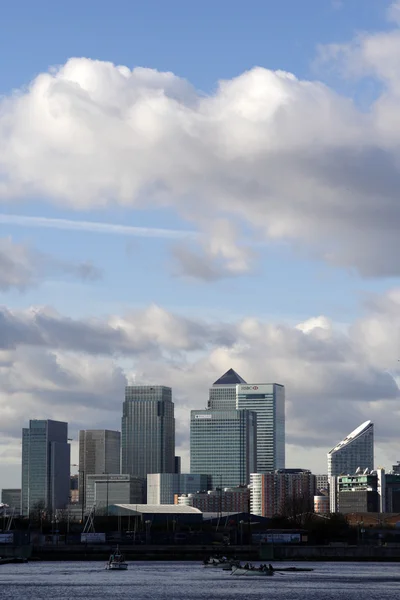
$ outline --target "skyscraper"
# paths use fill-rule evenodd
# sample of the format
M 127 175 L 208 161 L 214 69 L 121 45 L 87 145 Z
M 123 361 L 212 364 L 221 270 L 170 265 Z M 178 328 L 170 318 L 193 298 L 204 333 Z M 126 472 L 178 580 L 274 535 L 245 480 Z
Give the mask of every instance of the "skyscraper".
M 328 475 L 330 487 L 330 506 L 331 512 L 337 512 L 337 499 L 336 478 L 340 475 L 355 474 L 357 469 L 366 470 L 364 469 L 373 470 L 374 466 L 374 427 L 372 421 L 366 421 L 353 431 L 340 442 L 327 454 L 328 462 Z
M 209 396 L 208 407 L 209 409 L 224 410 L 234 410 L 237 408 L 236 403 L 236 386 L 239 384 L 247 384 L 240 375 L 239 375 L 231 368 L 215 382 L 209 390 Z
M 146 478 L 149 473 L 173 473 L 175 469 L 175 430 L 174 407 L 171 388 L 163 386 L 127 386 L 125 394 L 125 400 L 123 404 L 122 431 L 122 472 L 136 476 Z
M 91 474 L 120 474 L 121 433 L 119 431 L 105 430 L 81 430 L 79 433 L 79 495 L 80 501 L 86 504 L 85 497 L 87 476 Z
M 248 410 L 191 410 L 190 446 L 191 473 L 205 473 L 211 475 L 211 487 L 231 487 L 248 484 L 250 480 L 250 473 L 255 471 L 257 463 L 256 445 L 257 419 L 256 413 Z
M 263 473 L 285 468 L 285 389 L 283 385 L 274 383 L 264 384 L 240 384 L 236 386 L 236 408 L 254 411 L 257 415 L 257 473 Z
M 44 510 L 51 514 L 57 509 L 63 509 L 69 502 L 70 472 L 70 446 L 68 442 L 68 423 L 49 420 L 31 420 L 28 428 L 22 429 L 22 487 L 21 491 L 22 501 L 22 515 L 28 515 L 34 510 Z

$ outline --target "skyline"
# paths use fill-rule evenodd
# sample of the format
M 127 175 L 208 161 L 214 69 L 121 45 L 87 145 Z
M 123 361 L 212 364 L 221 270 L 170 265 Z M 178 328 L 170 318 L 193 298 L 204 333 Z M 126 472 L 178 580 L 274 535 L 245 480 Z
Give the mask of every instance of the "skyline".
M 101 430 L 87 429 L 79 431 L 79 464 L 71 463 L 70 467 L 76 467 L 76 474 L 71 469 L 71 477 L 78 476 L 81 471 L 81 465 L 86 463 L 88 459 L 84 450 L 84 439 L 89 434 L 90 460 L 93 464 L 90 468 L 84 466 L 84 471 L 89 474 L 106 472 L 116 474 L 122 473 L 129 470 L 123 467 L 123 456 L 124 452 L 119 452 L 115 453 L 115 449 L 111 443 L 106 451 L 105 436 L 110 433 L 120 444 L 122 437 L 123 426 L 121 431 L 105 429 Z M 358 444 L 357 447 L 358 454 L 352 451 L 351 455 L 352 459 L 352 467 L 349 473 L 356 473 L 358 469 L 364 469 L 366 463 L 371 473 L 374 468 L 375 445 L 373 432 L 374 428 L 374 424 L 369 420 L 358 426 L 349 433 L 343 436 L 342 440 L 336 443 L 334 447 L 326 453 L 327 465 L 327 469 L 313 473 L 317 476 L 329 477 L 332 473 L 332 460 L 333 455 L 346 451 L 348 447 Z M 163 386 L 140 386 L 127 386 L 125 393 L 125 398 L 122 409 L 122 426 L 126 415 L 126 410 L 127 394 L 129 399 L 143 400 L 147 396 L 153 400 L 152 395 L 158 396 L 162 387 L 164 393 L 169 394 L 172 390 Z M 244 411 L 240 409 L 226 408 L 219 407 L 215 408 L 208 406 L 204 409 L 197 409 L 191 410 L 189 415 L 191 436 L 193 423 L 201 417 L 195 415 L 216 411 L 220 419 L 222 412 L 224 413 L 223 420 L 230 414 L 237 413 L 237 418 L 242 413 L 247 412 L 253 416 L 258 412 L 253 409 L 248 409 Z M 276 465 L 273 469 L 260 469 L 258 468 L 250 469 L 249 473 L 257 474 L 278 472 L 280 469 L 287 470 L 295 469 L 306 470 L 312 472 L 310 468 L 306 466 L 289 467 Z M 224 380 L 227 376 L 232 377 L 231 372 L 237 380 L 243 381 L 241 377 L 230 368 L 226 373 L 221 376 L 218 381 L 213 384 L 214 388 L 216 384 L 225 385 Z M 117 468 L 105 467 L 95 468 L 93 465 L 99 460 L 111 463 L 116 460 L 120 466 Z M 155 474 L 166 473 L 182 473 L 182 471 L 176 471 L 176 460 L 181 461 L 181 457 L 174 454 L 174 470 L 160 470 Z M 200 469 L 195 466 L 192 468 L 190 459 L 190 468 L 186 469 L 188 473 L 196 473 L 200 471 L 206 471 L 211 472 L 210 469 Z M 258 387 L 275 386 L 278 384 L 265 384 L 259 383 L 257 387 L 253 383 L 249 382 L 245 388 Z M 49 422 L 45 419 L 29 420 L 29 426 L 44 423 Z M 201 439 L 202 445 L 208 436 L 204 433 L 198 438 L 199 432 L 193 439 Z M 342 466 L 347 465 L 348 461 L 344 458 L 338 460 Z M 22 441 L 29 430 L 23 427 L 22 432 Z M 236 394 L 240 395 L 243 385 L 238 384 Z M 66 427 L 66 436 L 69 424 L 67 422 L 59 424 Z M 95 450 L 96 444 L 102 440 L 98 448 L 99 454 Z M 73 439 L 68 437 L 68 445 L 70 448 Z M 340 473 L 345 472 L 347 467 L 344 469 L 338 467 Z M 364 438 L 359 448 L 358 439 Z M 387 466 L 379 467 L 391 472 Z M 144 397 L 143 392 L 144 387 L 148 387 Z M 279 383 L 278 387 L 283 387 Z M 259 449 L 258 442 L 256 448 Z M 205 444 L 204 449 L 208 446 Z M 133 475 L 138 476 L 135 472 Z M 211 476 L 209 472 L 207 476 Z
M 361 11 L 356 3 L 310 0 L 304 3 L 222 0 L 216 7 L 208 0 L 196 11 L 181 0 L 175 0 L 167 9 L 161 0 L 133 3 L 123 0 L 113 12 L 104 1 L 82 7 L 74 0 L 64 7 L 38 0 L 33 11 L 28 0 L 19 0 L 5 8 L 0 50 L 9 57 L 0 86 L 0 413 L 0 486 L 20 487 L 16 467 L 21 461 L 21 431 L 30 417 L 70 422 L 72 463 L 78 463 L 77 434 L 80 429 L 119 429 L 125 385 L 150 383 L 172 387 L 176 422 L 176 453 L 182 456 L 182 471 L 188 468 L 190 409 L 206 409 L 209 387 L 231 367 L 249 382 L 280 382 L 286 389 L 286 466 L 326 472 L 326 454 L 348 430 L 369 419 L 375 424 L 376 464 L 393 465 L 400 459 L 395 424 L 399 416 L 400 298 L 398 254 L 400 135 L 398 105 L 400 82 L 396 61 L 400 45 L 400 2 L 365 0 Z

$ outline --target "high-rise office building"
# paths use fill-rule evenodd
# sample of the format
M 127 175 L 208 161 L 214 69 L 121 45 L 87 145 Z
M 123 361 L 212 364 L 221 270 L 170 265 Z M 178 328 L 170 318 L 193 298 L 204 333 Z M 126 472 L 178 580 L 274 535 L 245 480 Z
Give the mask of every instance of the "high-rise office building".
M 233 369 L 230 369 L 216 381 L 209 390 L 208 408 L 218 410 L 236 410 L 236 386 L 239 384 L 246 384 L 242 377 L 236 373 Z
M 125 394 L 125 400 L 123 404 L 122 431 L 122 472 L 145 478 L 151 473 L 173 473 L 175 469 L 175 430 L 174 407 L 171 388 L 163 386 L 127 386 Z
M 208 408 L 215 410 L 226 410 L 245 409 L 257 412 L 257 472 L 260 473 L 285 468 L 285 386 L 274 383 L 265 384 L 255 383 L 248 384 L 236 371 L 230 369 L 219 378 L 209 390 Z
M 374 469 L 374 427 L 372 421 L 366 421 L 348 435 L 327 454 L 328 462 L 328 473 L 330 492 L 330 508 L 331 512 L 338 512 L 337 497 L 337 477 L 341 475 L 354 475 L 359 468 L 362 471 L 366 469 L 370 471 Z
M 248 410 L 193 410 L 191 414 L 190 437 L 190 451 L 191 473 L 206 473 L 211 475 L 211 487 L 231 487 L 248 484 L 250 480 L 250 473 L 254 471 L 257 464 L 257 436 L 257 414 Z
M 240 410 L 244 409 L 254 411 L 257 415 L 257 473 L 263 473 L 285 468 L 285 386 L 276 383 L 264 384 L 259 384 L 237 384 L 236 389 L 236 408 Z
M 121 433 L 119 431 L 107 430 L 81 430 L 79 433 L 79 492 L 80 502 L 84 501 L 86 496 L 85 489 L 87 476 L 91 474 L 120 474 Z
M 70 489 L 70 446 L 68 442 L 68 423 L 49 420 L 31 420 L 28 428 L 22 429 L 22 472 L 21 507 L 23 515 L 28 515 L 35 510 L 44 510 L 51 515 L 55 510 L 64 508 L 68 504 Z

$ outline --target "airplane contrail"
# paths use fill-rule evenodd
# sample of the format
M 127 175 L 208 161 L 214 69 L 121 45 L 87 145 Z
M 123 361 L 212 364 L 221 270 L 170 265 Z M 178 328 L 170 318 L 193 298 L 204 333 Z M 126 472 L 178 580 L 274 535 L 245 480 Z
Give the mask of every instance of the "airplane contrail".
M 78 231 L 84 231 L 93 233 L 140 237 L 158 238 L 163 239 L 175 239 L 196 238 L 200 234 L 191 230 L 179 230 L 159 228 L 141 227 L 101 222 L 85 221 L 79 221 L 57 218 L 40 217 L 0 213 L 0 224 L 6 224 L 27 227 L 45 228 Z

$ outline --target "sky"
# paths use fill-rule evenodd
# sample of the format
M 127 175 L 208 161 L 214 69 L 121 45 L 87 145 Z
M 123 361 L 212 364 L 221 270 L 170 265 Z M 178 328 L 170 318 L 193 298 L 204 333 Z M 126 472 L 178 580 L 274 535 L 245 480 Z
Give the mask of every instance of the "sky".
M 232 366 L 248 382 L 279 382 L 286 386 L 287 466 L 326 472 L 326 452 L 367 418 L 375 423 L 376 465 L 390 468 L 400 457 L 398 444 L 400 329 L 399 197 L 400 169 L 400 3 L 381 0 L 257 0 L 190 3 L 183 0 L 128 0 L 56 3 L 45 0 L 17 0 L 1 8 L 0 53 L 3 58 L 0 85 L 0 488 L 20 485 L 21 430 L 32 417 L 68 420 L 74 464 L 77 460 L 77 431 L 87 428 L 119 428 L 126 383 L 171 385 L 173 389 L 177 424 L 177 452 L 188 470 L 189 410 L 206 406 L 209 385 Z

